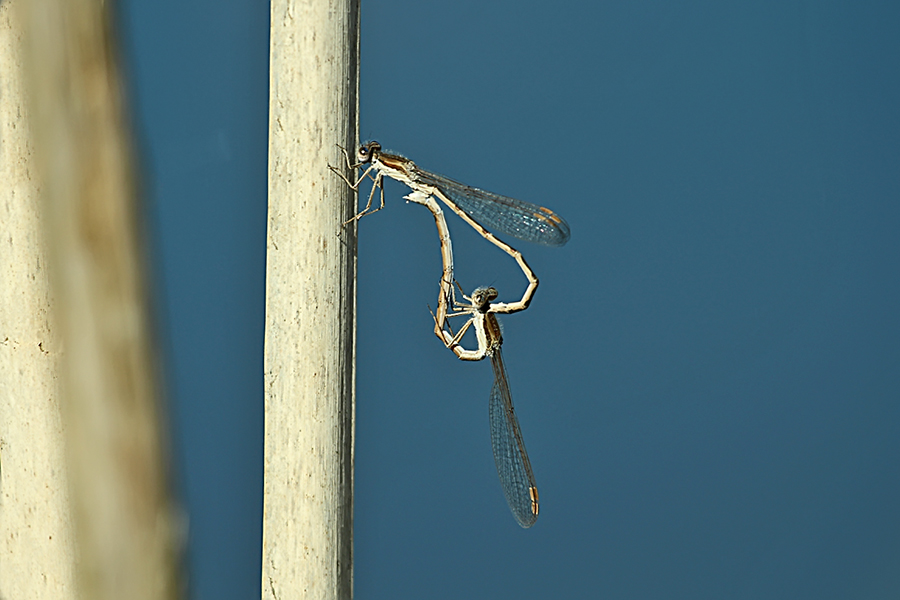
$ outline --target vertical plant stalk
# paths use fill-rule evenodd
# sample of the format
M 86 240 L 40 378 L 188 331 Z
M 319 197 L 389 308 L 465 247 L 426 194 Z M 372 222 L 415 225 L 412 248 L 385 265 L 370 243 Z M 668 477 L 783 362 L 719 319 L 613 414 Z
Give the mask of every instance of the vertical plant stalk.
M 22 48 L 23 29 L 19 17 L 20 0 L 0 1 L 0 598 L 31 600 L 74 600 L 76 592 L 74 574 L 75 557 L 58 390 L 60 339 L 51 319 L 52 301 L 38 195 L 40 191 L 34 169 L 29 113 L 25 97 Z
M 61 336 L 61 406 L 65 432 L 78 558 L 77 579 L 80 598 L 119 600 L 174 598 L 177 593 L 176 532 L 168 490 L 167 463 L 157 367 L 154 351 L 133 156 L 109 3 L 101 0 L 30 0 L 22 5 L 30 105 L 49 253 L 56 322 Z
M 265 440 L 262 590 L 264 599 L 350 599 L 352 595 L 353 445 L 355 381 L 355 316 L 356 224 L 341 227 L 355 213 L 355 195 L 327 166 L 345 164 L 337 144 L 352 149 L 357 143 L 358 38 L 359 0 L 271 1 L 270 71 L 269 204 L 267 254 L 265 361 Z

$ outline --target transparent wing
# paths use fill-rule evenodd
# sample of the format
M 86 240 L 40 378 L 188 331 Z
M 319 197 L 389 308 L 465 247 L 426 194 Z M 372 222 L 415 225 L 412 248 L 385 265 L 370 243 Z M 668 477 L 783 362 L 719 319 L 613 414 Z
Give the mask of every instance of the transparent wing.
M 562 246 L 570 239 L 570 230 L 567 222 L 552 211 L 543 207 L 462 184 L 438 174 L 431 173 L 417 168 L 419 181 L 438 188 L 459 208 L 489 230 L 505 233 L 522 240 L 550 246 Z
M 536 484 L 513 406 L 501 353 L 498 347 L 491 356 L 495 379 L 491 394 L 489 407 L 491 436 L 494 458 L 503 490 L 511 511 L 519 524 L 524 528 L 532 527 L 538 517 L 538 496 Z

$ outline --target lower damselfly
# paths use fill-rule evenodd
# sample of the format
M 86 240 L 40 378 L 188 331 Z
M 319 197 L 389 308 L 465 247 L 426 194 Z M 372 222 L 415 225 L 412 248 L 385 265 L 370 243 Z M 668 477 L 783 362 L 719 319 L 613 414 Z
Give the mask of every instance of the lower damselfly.
M 461 360 L 476 361 L 489 357 L 493 367 L 494 381 L 490 396 L 489 409 L 492 448 L 496 466 L 506 500 L 517 522 L 524 528 L 531 527 L 537 520 L 539 509 L 538 490 L 512 400 L 508 378 L 501 351 L 502 333 L 491 302 L 499 296 L 494 287 L 477 288 L 470 296 L 463 295 L 469 304 L 456 302 L 455 294 L 451 294 L 453 309 L 445 317 L 468 316 L 468 320 L 455 335 L 448 327 L 441 327 L 443 341 Z M 476 350 L 466 350 L 459 343 L 469 327 L 474 329 L 478 345 Z M 434 316 L 437 325 L 439 316 Z

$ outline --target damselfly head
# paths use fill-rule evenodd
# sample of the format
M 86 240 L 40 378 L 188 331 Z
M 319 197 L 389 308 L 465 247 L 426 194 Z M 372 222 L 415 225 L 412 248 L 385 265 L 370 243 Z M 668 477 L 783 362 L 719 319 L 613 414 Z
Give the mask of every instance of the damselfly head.
M 479 287 L 472 293 L 472 302 L 475 307 L 483 311 L 487 309 L 490 302 L 498 297 L 498 291 L 493 287 Z
M 374 159 L 374 158 L 381 149 L 381 145 L 376 141 L 370 141 L 359 147 L 357 154 L 357 159 L 360 164 L 367 163 Z

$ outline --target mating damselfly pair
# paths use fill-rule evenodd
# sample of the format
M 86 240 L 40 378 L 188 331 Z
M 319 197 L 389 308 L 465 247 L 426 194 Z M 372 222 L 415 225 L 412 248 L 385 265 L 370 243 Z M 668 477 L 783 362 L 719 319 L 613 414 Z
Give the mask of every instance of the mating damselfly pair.
M 501 349 L 503 339 L 496 314 L 510 314 L 527 309 L 538 286 L 538 279 L 520 252 L 496 237 L 491 230 L 507 234 L 522 240 L 550 246 L 563 246 L 571 236 L 569 226 L 563 219 L 547 208 L 472 187 L 420 168 L 407 158 L 382 151 L 381 144 L 373 141 L 360 146 L 353 164 L 345 151 L 347 166 L 352 173 L 363 168 L 363 173 L 353 180 L 332 167 L 354 190 L 365 180 L 370 178 L 372 185 L 366 207 L 347 223 L 384 208 L 383 178 L 387 176 L 407 185 L 412 191 L 406 198 L 427 207 L 434 215 L 440 239 L 443 267 L 437 307 L 434 317 L 436 335 L 461 360 L 476 361 L 490 357 L 494 373 L 494 382 L 490 396 L 489 411 L 493 454 L 505 497 L 518 523 L 526 529 L 535 523 L 539 509 L 537 486 L 514 409 Z M 460 291 L 467 303 L 457 301 L 451 239 L 442 210 L 436 197 L 482 236 L 514 259 L 528 280 L 528 285 L 521 299 L 513 302 L 495 302 L 499 293 L 494 287 L 476 288 L 469 297 Z M 462 336 L 470 327 L 476 332 L 477 348 L 469 351 L 461 346 Z M 447 319 L 459 316 L 469 317 L 456 333 Z M 374 195 L 380 189 L 380 202 L 377 208 L 372 207 Z

